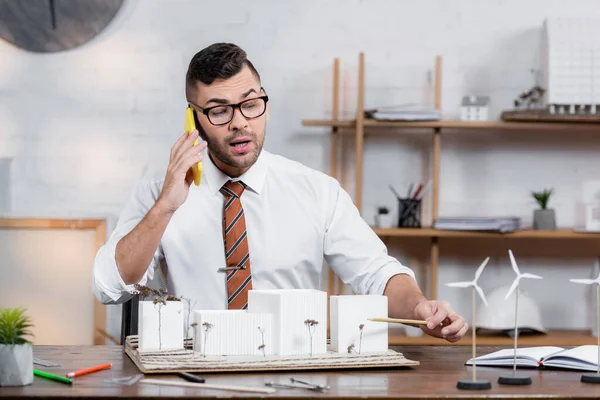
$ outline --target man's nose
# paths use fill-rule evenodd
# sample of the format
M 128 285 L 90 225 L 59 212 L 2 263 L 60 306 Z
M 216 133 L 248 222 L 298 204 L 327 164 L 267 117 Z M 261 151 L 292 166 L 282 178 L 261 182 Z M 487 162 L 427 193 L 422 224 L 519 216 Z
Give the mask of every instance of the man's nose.
M 244 129 L 248 127 L 248 120 L 244 117 L 238 107 L 234 109 L 234 114 L 232 120 L 230 124 L 230 129 L 233 130 L 237 130 Z

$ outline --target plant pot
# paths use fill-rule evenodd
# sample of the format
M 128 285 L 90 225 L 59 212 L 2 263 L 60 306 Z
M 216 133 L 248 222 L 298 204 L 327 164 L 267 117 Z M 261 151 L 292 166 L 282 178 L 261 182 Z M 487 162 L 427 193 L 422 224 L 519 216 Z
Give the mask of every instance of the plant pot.
M 23 386 L 31 384 L 34 378 L 33 371 L 33 353 L 31 344 L 24 344 L 22 345 L 0 345 L 0 386 Z
M 375 219 L 375 223 L 377 228 L 392 228 L 393 226 L 393 221 L 391 213 L 387 213 L 389 214 L 376 214 Z
M 540 210 L 534 210 L 533 227 L 536 230 L 552 230 L 556 229 L 556 225 L 555 210 L 551 209 L 540 209 Z

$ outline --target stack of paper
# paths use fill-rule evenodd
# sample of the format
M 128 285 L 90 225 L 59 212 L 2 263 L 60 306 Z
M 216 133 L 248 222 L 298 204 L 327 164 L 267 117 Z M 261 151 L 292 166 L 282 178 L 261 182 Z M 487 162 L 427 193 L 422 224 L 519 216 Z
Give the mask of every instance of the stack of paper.
M 517 217 L 447 217 L 445 218 L 439 218 L 435 221 L 434 226 L 435 229 L 446 230 L 465 230 L 484 231 L 507 232 L 512 232 L 520 228 L 521 220 Z
M 400 106 L 401 107 L 382 107 L 374 109 L 365 110 L 365 117 L 378 120 L 387 120 L 410 121 L 423 121 L 440 120 L 440 114 L 438 110 L 432 109 L 418 109 L 408 108 Z

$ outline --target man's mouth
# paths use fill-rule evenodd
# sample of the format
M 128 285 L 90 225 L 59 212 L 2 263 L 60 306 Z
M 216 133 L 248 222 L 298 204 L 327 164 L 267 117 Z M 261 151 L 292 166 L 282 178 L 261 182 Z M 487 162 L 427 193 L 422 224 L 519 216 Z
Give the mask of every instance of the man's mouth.
M 243 153 L 247 151 L 251 142 L 251 140 L 247 138 L 240 138 L 230 142 L 230 146 L 233 148 L 236 153 Z

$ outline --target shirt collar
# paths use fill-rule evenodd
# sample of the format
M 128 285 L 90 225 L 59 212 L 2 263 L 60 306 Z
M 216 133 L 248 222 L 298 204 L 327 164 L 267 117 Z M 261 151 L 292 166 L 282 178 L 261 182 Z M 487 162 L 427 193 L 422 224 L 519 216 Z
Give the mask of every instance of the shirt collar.
M 211 193 L 217 193 L 226 182 L 230 180 L 235 181 L 241 180 L 249 189 L 258 194 L 260 194 L 265 182 L 268 165 L 268 154 L 263 148 L 256 162 L 244 174 L 237 178 L 231 178 L 221 171 L 213 162 L 208 152 L 206 154 L 203 160 L 203 173 L 206 177 L 207 182 L 210 189 Z

